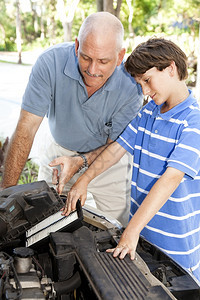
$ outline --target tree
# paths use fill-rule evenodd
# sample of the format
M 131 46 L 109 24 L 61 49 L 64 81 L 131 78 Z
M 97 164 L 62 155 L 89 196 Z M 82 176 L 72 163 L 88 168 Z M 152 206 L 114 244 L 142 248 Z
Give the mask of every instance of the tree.
M 2 14 L 1 12 L 0 19 L 0 41 L 1 39 L 5 48 L 6 45 L 6 36 L 5 21 L 6 21 L 4 16 L 5 16 L 6 9 L 5 2 L 0 2 L 0 11 L 4 13 Z
M 18 55 L 18 63 L 21 64 L 22 62 L 21 54 L 22 50 L 22 45 L 21 47 L 22 42 L 21 35 L 21 26 L 20 9 L 20 0 L 16 0 L 16 40 Z
M 132 37 L 134 35 L 134 31 L 132 25 L 134 10 L 133 6 L 135 5 L 132 4 L 132 0 L 126 0 L 128 6 L 129 12 L 128 23 L 128 27 L 129 33 Z
M 47 17 L 47 21 L 48 35 L 51 41 L 51 44 L 55 44 L 56 42 L 56 22 L 55 18 L 56 14 L 56 7 L 57 1 L 55 0 L 49 0 L 49 5 L 50 6 L 46 7 L 48 12 Z
M 39 29 L 38 22 L 37 7 L 37 2 L 30 1 L 31 3 L 32 19 L 32 27 L 34 28 L 34 32 L 37 33 Z
M 66 2 L 63 0 L 58 0 L 57 7 L 58 14 L 63 26 L 64 32 L 64 40 L 65 42 L 73 40 L 72 39 L 72 26 L 75 13 L 75 12 L 80 0 L 67 0 Z
M 97 10 L 99 12 L 104 10 L 103 0 L 96 0 Z
M 200 0 L 180 0 L 178 1 L 174 1 L 173 12 L 174 13 L 178 14 L 180 18 L 179 22 L 179 26 L 182 25 L 182 30 L 184 33 L 188 33 L 189 37 L 192 38 L 193 39 L 193 43 L 189 42 L 189 38 L 186 41 L 184 47 L 186 50 L 186 54 L 191 54 L 189 53 L 193 52 L 193 60 L 196 56 L 197 60 L 197 64 L 196 83 L 196 87 L 195 96 L 200 103 Z
M 0 49 L 2 50 L 6 49 L 7 50 L 14 50 L 15 44 L 14 38 L 16 33 L 16 23 L 15 12 L 15 8 L 12 4 L 13 9 L 12 10 L 8 12 L 7 9 L 6 1 L 2 1 L 0 0 Z
M 117 17 L 120 18 L 120 12 L 122 1 L 123 0 L 115 0 L 117 1 L 109 0 L 98 0 L 96 1 L 97 5 L 97 11 L 106 11 L 111 13 Z

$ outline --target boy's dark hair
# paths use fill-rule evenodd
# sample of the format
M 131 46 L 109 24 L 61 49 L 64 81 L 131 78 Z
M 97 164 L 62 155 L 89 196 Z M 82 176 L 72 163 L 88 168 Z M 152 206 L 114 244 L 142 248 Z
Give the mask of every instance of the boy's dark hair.
M 143 74 L 148 70 L 154 67 L 161 71 L 170 65 L 173 60 L 176 65 L 178 74 L 180 80 L 184 80 L 188 77 L 187 64 L 187 57 L 183 51 L 174 43 L 170 41 L 163 38 L 150 38 L 149 40 L 138 45 L 133 51 L 125 63 L 125 67 L 128 72 L 134 77 L 139 76 Z

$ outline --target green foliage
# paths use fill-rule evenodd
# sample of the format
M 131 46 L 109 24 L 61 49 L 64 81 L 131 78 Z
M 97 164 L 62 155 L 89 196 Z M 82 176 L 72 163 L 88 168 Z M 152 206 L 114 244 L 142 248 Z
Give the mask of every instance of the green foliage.
M 198 23 L 196 20 L 200 18 L 200 0 L 128 0 L 133 10 L 133 17 L 131 23 L 129 19 L 130 15 L 130 11 L 126 0 L 122 0 L 120 17 L 125 29 L 125 38 L 132 36 L 139 36 L 153 35 L 163 33 L 169 35 L 187 33 L 197 36 L 198 32 Z M 40 43 L 40 47 L 45 47 L 52 44 L 63 42 L 63 28 L 60 16 L 57 7 L 58 0 L 45 0 L 41 1 L 37 0 L 31 1 L 27 0 L 27 4 L 31 4 L 31 9 L 21 12 L 21 22 L 22 38 L 23 42 L 22 47 L 27 50 L 36 46 Z M 0 0 L 0 50 L 16 50 L 15 42 L 16 36 L 15 28 L 16 24 L 16 9 L 14 0 Z M 97 11 L 96 1 L 88 0 L 80 0 L 75 12 L 72 29 L 72 41 L 77 36 L 80 26 L 85 18 L 90 14 Z M 44 26 L 44 35 L 41 39 L 41 22 Z M 69 5 L 70 0 L 64 0 L 65 5 Z
M 36 49 L 45 49 L 49 47 L 51 45 L 49 39 L 45 39 L 37 38 L 32 41 L 33 42 L 27 43 L 22 45 L 22 51 L 30 51 Z
M 18 184 L 25 184 L 37 181 L 38 171 L 38 165 L 31 160 L 28 160 L 19 179 Z
M 0 50 L 14 51 L 16 49 L 15 44 L 15 23 L 12 17 L 7 13 L 5 1 L 1 0 L 0 1 Z
M 33 160 L 29 159 L 28 159 L 22 172 L 19 179 L 18 184 L 24 184 L 33 182 L 37 181 L 38 171 L 39 167 L 38 166 Z M 0 137 L 0 183 L 2 179 L 3 167 L 3 162 L 8 144 L 9 140 L 8 138 L 5 139 Z
M 28 160 L 23 170 L 21 175 L 20 176 L 18 183 L 19 185 L 33 182 L 37 181 L 38 171 L 39 168 L 37 164 L 35 164 L 32 160 Z M 0 170 L 0 183 L 2 178 L 2 173 Z
M 89 1 L 85 0 L 81 0 L 83 1 L 80 1 L 78 7 L 77 7 L 73 22 L 72 31 L 72 40 L 74 40 L 78 35 L 79 29 L 85 18 L 89 15 L 95 12 L 96 12 L 96 0 L 95 2 L 90 0 Z
M 40 36 L 40 31 L 36 32 L 34 26 L 34 22 L 33 18 L 32 13 L 28 12 L 30 13 L 23 13 L 21 16 L 21 20 L 22 38 L 23 40 L 29 43 L 34 41 L 34 40 Z
M 195 38 L 199 35 L 200 5 L 200 0 L 122 0 L 120 17 L 125 29 L 125 39 L 127 51 L 129 54 L 137 44 L 137 38 L 158 35 L 177 37 L 174 41 L 178 43 L 181 48 L 185 51 L 187 55 L 196 57 L 198 46 L 195 45 Z M 29 9 L 25 11 L 21 9 L 20 17 L 21 21 L 22 51 L 34 50 L 36 48 L 46 48 L 51 45 L 64 41 L 64 31 L 62 21 L 62 14 L 58 9 L 57 5 L 60 0 L 26 0 L 29 5 Z M 12 51 L 16 51 L 16 0 L 0 0 L 0 50 Z M 97 11 L 97 6 L 96 1 L 88 0 L 80 0 L 76 8 L 73 20 L 71 36 L 72 40 L 76 39 L 80 27 L 85 18 L 90 14 Z M 65 7 L 66 16 L 69 13 L 72 0 L 63 0 Z M 190 74 L 193 78 L 190 82 L 194 82 L 194 76 L 193 67 L 190 66 Z M 117 0 L 113 0 L 114 5 Z M 181 36 L 183 41 L 179 41 Z M 130 14 L 132 9 L 133 15 Z

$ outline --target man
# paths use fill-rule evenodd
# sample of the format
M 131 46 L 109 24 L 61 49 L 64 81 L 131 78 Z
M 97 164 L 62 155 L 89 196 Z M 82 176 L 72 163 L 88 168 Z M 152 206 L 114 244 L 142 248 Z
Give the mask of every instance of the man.
M 44 142 L 46 149 L 41 157 L 41 162 L 38 180 L 44 179 L 51 185 L 52 169 L 47 165 L 54 159 L 50 166 L 61 165 L 61 174 L 54 170 L 54 178 L 59 176 L 58 192 L 67 191 L 80 175 L 82 167 L 87 167 L 103 150 L 111 142 L 116 139 L 130 120 L 136 115 L 142 104 L 142 94 L 137 84 L 124 69 L 122 63 L 126 49 L 122 48 L 123 40 L 123 27 L 120 21 L 110 13 L 100 12 L 91 15 L 84 21 L 80 29 L 78 37 L 74 43 L 63 43 L 50 48 L 40 56 L 32 70 L 29 81 L 24 95 L 20 117 L 17 127 L 10 144 L 4 166 L 4 172 L 2 186 L 3 188 L 17 184 L 20 175 L 28 156 L 36 133 L 45 115 L 48 116 L 49 125 L 51 136 L 46 135 Z M 119 219 L 124 225 L 128 220 L 130 185 L 130 157 L 126 156 L 112 169 L 92 182 L 89 189 L 93 196 L 99 209 L 106 211 L 113 217 Z M 113 184 L 113 171 L 117 179 Z

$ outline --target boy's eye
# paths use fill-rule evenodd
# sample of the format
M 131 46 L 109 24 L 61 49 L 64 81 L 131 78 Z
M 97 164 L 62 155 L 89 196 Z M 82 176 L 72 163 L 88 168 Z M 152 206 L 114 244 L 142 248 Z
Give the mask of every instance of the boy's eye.
M 147 83 L 149 82 L 149 78 L 148 78 L 144 80 L 146 84 Z

